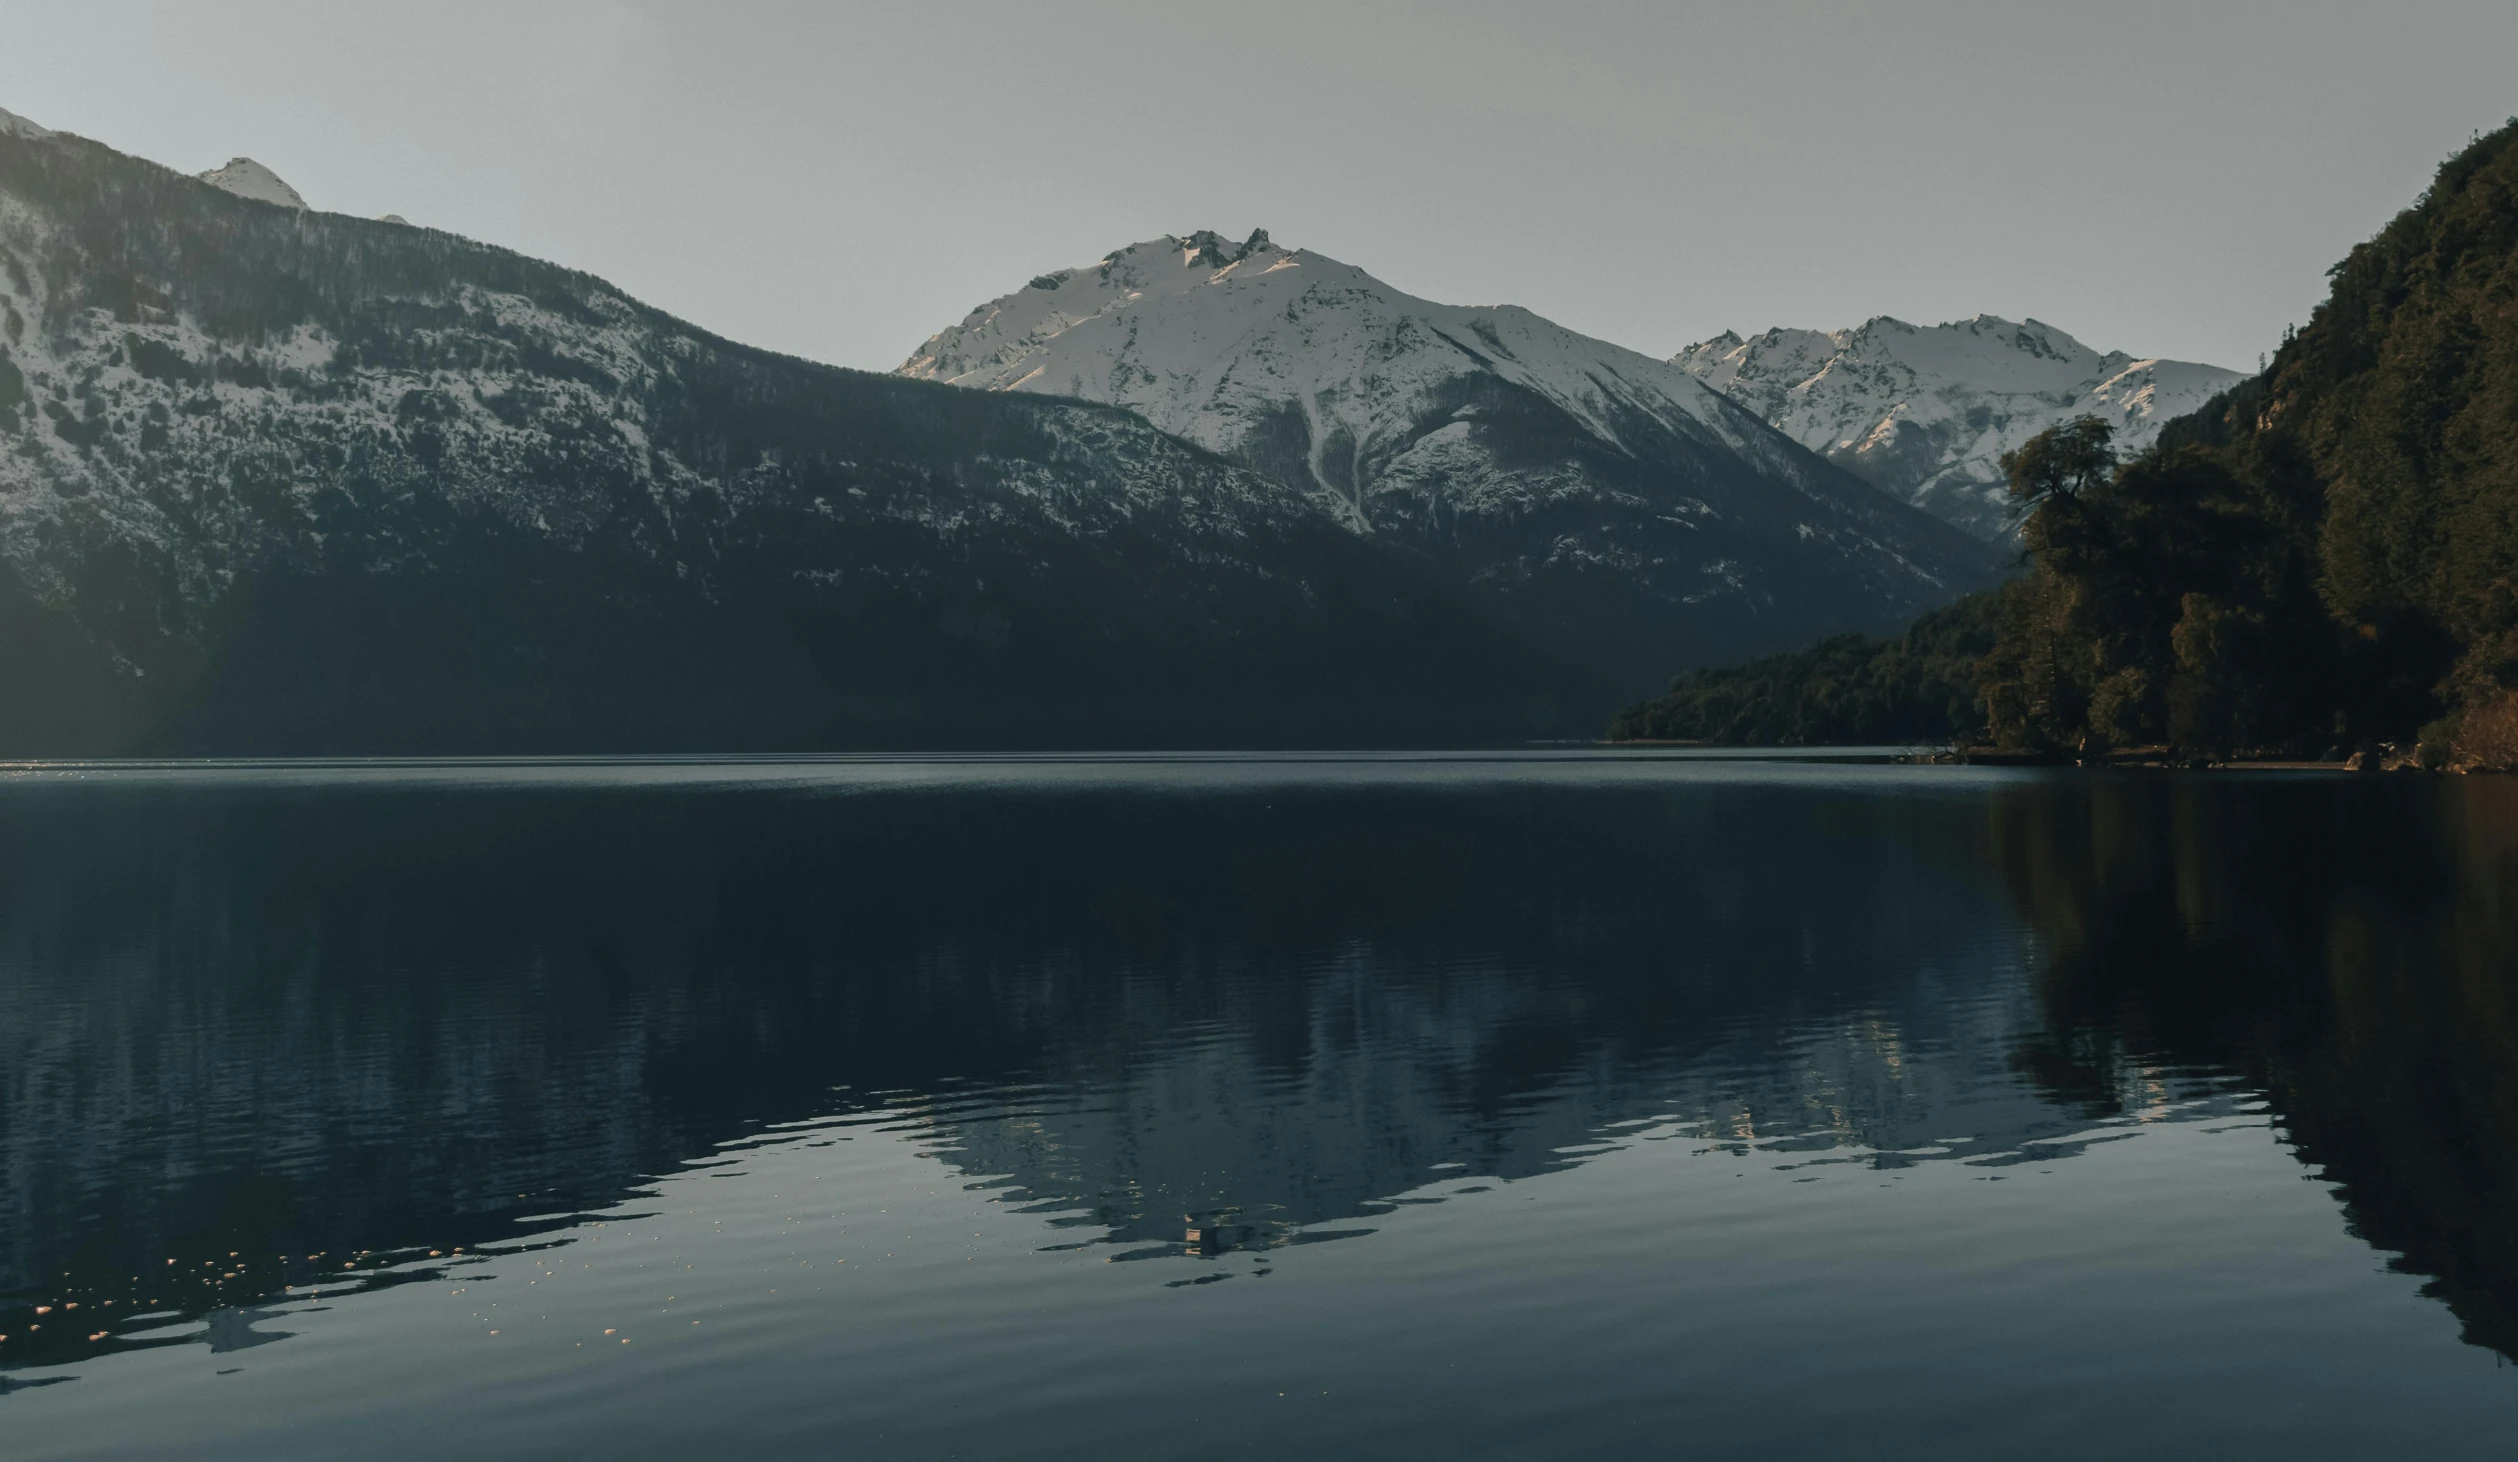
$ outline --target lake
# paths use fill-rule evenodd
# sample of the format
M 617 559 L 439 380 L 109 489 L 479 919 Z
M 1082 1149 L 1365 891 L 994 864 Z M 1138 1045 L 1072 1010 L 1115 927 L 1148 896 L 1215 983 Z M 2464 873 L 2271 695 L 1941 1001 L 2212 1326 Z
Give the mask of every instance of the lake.
M 11 1459 L 70 1457 L 1850 1457 L 2506 1457 L 2518 1423 L 2518 922 L 2518 784 L 2503 780 L 1909 767 L 1835 758 L 1569 752 L 1503 755 L 35 767 L 0 776 L 0 1441 Z

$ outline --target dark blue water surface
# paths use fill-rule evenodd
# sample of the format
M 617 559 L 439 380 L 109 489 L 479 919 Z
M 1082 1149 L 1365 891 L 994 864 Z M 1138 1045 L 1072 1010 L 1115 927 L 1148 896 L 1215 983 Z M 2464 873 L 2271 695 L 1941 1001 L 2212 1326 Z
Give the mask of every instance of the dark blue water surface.
M 2518 1431 L 2518 789 L 2478 778 L 2123 775 L 1573 753 L 1558 755 L 24 769 L 0 785 L 0 1454 L 232 1457 L 2507 1457 Z

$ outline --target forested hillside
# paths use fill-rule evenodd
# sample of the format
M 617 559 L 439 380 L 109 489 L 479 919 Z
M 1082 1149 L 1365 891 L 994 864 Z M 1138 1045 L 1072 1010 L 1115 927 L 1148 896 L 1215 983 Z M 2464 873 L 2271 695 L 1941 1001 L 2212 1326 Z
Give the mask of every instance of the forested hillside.
M 2021 746 L 2121 745 L 2161 740 L 2202 751 L 2240 751 L 2420 737 L 2444 758 L 2461 738 L 2480 757 L 2518 677 L 2518 192 L 2518 123 L 2477 141 L 2444 166 L 2427 194 L 2334 269 L 2332 294 L 2264 372 L 2166 431 L 2157 449 L 2119 468 L 2103 468 L 2091 433 L 2057 435 L 2014 465 L 2014 488 L 2037 504 L 2029 535 L 2035 571 L 2007 594 L 2001 641 L 1985 666 L 1984 699 L 1995 736 Z
M 1695 671 L 1679 678 L 1664 697 L 1629 708 L 1612 723 L 1612 740 L 1696 741 L 1738 745 L 1927 744 L 1976 739 L 1982 735 L 1983 715 L 1977 689 L 1977 664 L 1992 647 L 1998 621 L 1998 597 L 1987 591 L 1922 617 L 1903 635 L 1891 638 L 1847 633 L 1805 649 L 1737 666 Z
M 2167 428 L 2153 449 L 2120 461 L 2105 422 L 2083 419 L 2046 432 L 2006 460 L 2012 490 L 2031 510 L 2022 534 L 2030 572 L 1998 593 L 1991 650 L 1975 665 L 1975 715 L 1952 718 L 2006 746 L 2071 754 L 2162 743 L 2191 754 L 2310 753 L 2372 741 L 2420 744 L 2426 760 L 2499 766 L 2518 756 L 2518 122 L 2450 159 L 2422 198 L 2334 269 L 2332 293 L 2262 373 Z M 1622 735 L 1682 724 L 1707 685 L 1701 676 L 1618 721 Z M 1894 641 L 1830 672 L 1839 681 L 1896 685 Z M 1951 699 L 1937 684 L 1897 711 L 1872 711 L 1873 724 L 1926 720 Z M 1780 695 L 1789 660 L 1750 668 L 1770 702 Z

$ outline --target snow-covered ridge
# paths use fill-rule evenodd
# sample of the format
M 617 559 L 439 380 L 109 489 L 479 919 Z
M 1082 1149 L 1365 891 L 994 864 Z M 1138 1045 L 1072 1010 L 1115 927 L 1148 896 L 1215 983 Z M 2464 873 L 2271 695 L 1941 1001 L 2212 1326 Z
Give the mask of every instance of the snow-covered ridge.
M 1353 531 L 1399 543 L 1500 592 L 1630 606 L 1602 616 L 1599 637 L 1624 636 L 1638 664 L 1692 635 L 1742 648 L 1860 625 L 1887 625 L 1977 585 L 1994 557 L 1817 459 L 1680 365 L 1573 332 L 1518 306 L 1453 306 L 1412 296 L 1350 264 L 1255 233 L 1240 242 L 1206 230 L 1139 241 L 1088 264 L 1043 273 L 927 340 L 898 373 L 986 391 L 1040 393 L 1116 405 L 1303 494 Z
M 1428 411 L 1449 415 L 1448 388 L 1465 377 L 1490 376 L 1539 393 L 1607 442 L 1620 443 L 1639 415 L 1685 434 L 1751 447 L 1721 399 L 1682 368 L 1562 328 L 1522 308 L 1450 306 L 1409 296 L 1354 266 L 1307 249 L 1283 249 L 1262 228 L 1237 244 L 1206 230 L 1134 243 L 1090 264 L 1041 275 L 931 338 L 897 370 L 904 375 L 979 388 L 1065 395 L 1126 406 L 1173 433 L 1229 456 L 1298 415 L 1312 483 L 1370 523 L 1372 483 L 1423 441 Z
M 14 136 L 32 140 L 41 140 L 54 135 L 51 131 L 25 118 L 0 109 L 0 136 Z
M 236 156 L 223 166 L 197 175 L 200 180 L 238 196 L 299 210 L 306 210 L 309 206 L 299 193 L 264 165 L 250 158 Z
M 2005 538 L 2016 529 L 2017 510 L 2005 492 L 1999 458 L 2042 430 L 2071 418 L 2094 414 L 2112 423 L 2119 447 L 2135 451 L 2150 444 L 2168 421 L 2192 411 L 2242 378 L 2241 373 L 2198 363 L 2098 352 L 2049 324 L 1983 316 L 1922 328 L 1884 315 L 1848 331 L 1773 329 L 1746 339 L 1729 332 L 1681 351 L 1673 362 L 1740 402 L 1783 433 L 1880 487 L 1991 541 Z
M 179 308 L 130 322 L 101 307 L 60 308 L 60 272 L 0 270 L 0 320 L 29 322 L 0 346 L 0 480 L 0 561 L 47 604 L 75 604 L 80 534 L 107 534 L 163 568 L 171 592 L 157 619 L 183 636 L 201 633 L 238 577 L 293 550 L 291 510 L 327 492 L 383 521 L 423 497 L 584 552 L 592 535 L 628 514 L 653 511 L 664 532 L 640 546 L 709 581 L 714 514 L 694 511 L 688 538 L 675 529 L 681 509 L 695 501 L 755 507 L 794 490 L 772 453 L 753 465 L 685 461 L 661 441 L 654 403 L 707 364 L 715 347 L 599 288 L 548 299 L 453 282 L 425 299 L 431 323 L 408 352 L 443 351 L 452 363 L 381 366 L 345 363 L 336 330 L 301 322 L 234 336 Z M 1053 446 L 1038 460 L 998 459 L 966 475 L 906 473 L 910 488 L 816 504 L 821 519 L 882 522 L 942 538 L 979 531 L 981 522 L 1039 520 L 1077 537 L 1107 537 L 1116 525 L 1160 525 L 1218 566 L 1247 571 L 1235 550 L 1312 510 L 1277 484 L 1205 461 L 1145 425 L 1088 409 L 1042 402 L 1031 422 Z M 0 195 L 0 252 L 41 261 L 66 255 L 65 233 L 44 212 Z M 247 477 L 279 496 L 271 514 L 237 509 L 230 484 Z M 337 463 L 365 462 L 365 482 L 341 490 Z M 423 541 L 423 530 L 393 521 L 379 531 Z M 880 460 L 863 479 L 885 485 Z

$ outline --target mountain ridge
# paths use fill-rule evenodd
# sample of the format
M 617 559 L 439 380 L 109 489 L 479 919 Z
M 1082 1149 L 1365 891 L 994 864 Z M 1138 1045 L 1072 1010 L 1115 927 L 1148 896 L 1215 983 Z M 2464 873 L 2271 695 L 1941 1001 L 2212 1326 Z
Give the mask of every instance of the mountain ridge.
M 1999 556 L 1811 455 L 1730 399 L 1673 364 L 1568 330 L 1518 306 L 1450 306 L 1412 296 L 1341 260 L 1277 243 L 1263 228 L 1237 243 L 1207 229 L 1136 242 L 1089 264 L 1043 273 L 928 339 L 897 373 L 997 393 L 1056 395 L 1117 405 L 1310 497 L 1356 532 L 1400 541 L 1512 596 L 1611 599 L 1632 628 L 1611 624 L 1608 610 L 1565 632 L 1632 679 L 1829 630 L 1897 624 L 1999 574 Z
M 255 202 L 85 139 L 11 129 L 0 141 L 0 745 L 7 754 L 758 750 L 995 745 L 1374 744 L 1507 738 L 1586 719 L 1614 685 L 1533 648 L 1469 588 L 1323 523 L 1307 501 L 1123 411 L 1071 401 L 998 397 L 807 362 L 723 340 L 630 299 L 596 277 L 445 233 Z
M 1855 327 L 1830 331 L 1775 328 L 1747 338 L 1730 331 L 1681 350 L 1672 362 L 1737 400 L 1783 433 L 1876 486 L 1988 541 L 2011 542 L 2023 514 L 2006 489 L 1999 458 L 2038 432 L 2082 414 L 2108 419 L 2121 446 L 2138 452 L 2171 420 L 2196 409 L 2243 378 L 2241 373 L 2203 364 L 2096 350 L 2043 321 L 1983 315 L 1925 327 L 1880 314 Z

